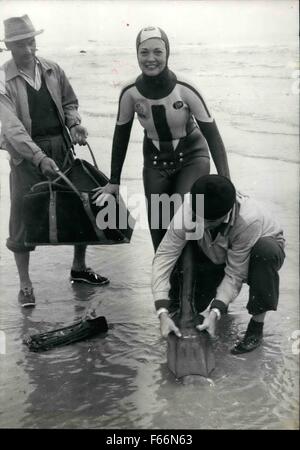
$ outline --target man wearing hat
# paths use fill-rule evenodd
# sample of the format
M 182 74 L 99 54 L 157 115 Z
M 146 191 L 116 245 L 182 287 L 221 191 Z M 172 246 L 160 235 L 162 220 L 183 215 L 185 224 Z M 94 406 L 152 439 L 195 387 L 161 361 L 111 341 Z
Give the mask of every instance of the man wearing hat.
M 56 177 L 58 169 L 65 169 L 71 164 L 73 157 L 71 150 L 72 144 L 86 145 L 87 131 L 81 124 L 81 120 L 78 110 L 78 100 L 63 70 L 55 63 L 40 57 L 36 57 L 36 45 L 35 36 L 40 34 L 43 30 L 36 30 L 27 15 L 20 17 L 13 17 L 4 21 L 5 36 L 4 40 L 7 49 L 11 51 L 12 59 L 6 62 L 0 69 L 0 107 L 2 127 L 1 145 L 9 152 L 11 171 L 10 178 L 11 200 L 8 247 L 14 254 L 20 280 L 19 300 L 22 306 L 35 306 L 35 298 L 29 274 L 29 256 L 34 247 L 24 246 L 24 227 L 21 215 L 24 195 L 34 184 L 44 180 L 48 177 Z M 85 260 L 86 246 L 75 246 L 73 263 L 71 273 L 71 280 L 100 285 L 108 283 L 108 279 L 100 276 L 86 267 Z
M 174 308 L 168 296 L 170 286 L 169 279 L 176 262 L 188 241 L 193 239 L 197 254 L 196 261 L 195 297 L 193 301 L 193 308 L 196 313 L 195 326 L 199 331 L 206 330 L 214 336 L 217 321 L 227 312 L 228 306 L 238 295 L 245 281 L 249 286 L 249 297 L 247 308 L 251 318 L 244 336 L 230 352 L 237 354 L 252 351 L 260 345 L 262 340 L 264 319 L 267 311 L 277 309 L 279 293 L 279 279 L 278 272 L 282 265 L 285 257 L 283 231 L 262 205 L 239 193 L 229 179 L 218 175 L 206 175 L 198 179 L 192 186 L 190 195 L 174 217 L 164 238 L 161 243 L 153 260 L 152 287 L 155 305 L 160 322 L 162 336 L 166 338 L 169 332 L 173 332 L 180 337 L 180 332 L 169 314 Z M 199 208 L 200 200 L 204 198 L 204 208 Z

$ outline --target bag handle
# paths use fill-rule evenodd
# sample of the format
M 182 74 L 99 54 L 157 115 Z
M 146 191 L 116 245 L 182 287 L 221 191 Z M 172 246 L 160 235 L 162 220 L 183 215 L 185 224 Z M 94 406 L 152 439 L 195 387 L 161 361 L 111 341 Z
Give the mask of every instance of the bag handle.
M 91 148 L 91 147 L 87 141 L 86 142 L 86 146 L 88 147 L 91 157 L 93 161 L 94 166 L 99 170 L 98 164 L 97 163 L 93 152 Z M 75 156 L 74 146 L 72 146 L 72 149 Z
M 78 195 L 81 200 L 83 200 L 83 198 L 81 194 L 75 186 L 67 177 L 64 173 L 59 170 L 57 172 L 59 176 L 57 179 L 62 178 L 71 189 Z
M 45 181 L 37 183 L 31 187 L 30 191 L 33 192 L 37 191 L 35 190 L 37 189 L 44 186 L 48 186 L 48 188 L 50 184 L 51 188 L 53 187 L 56 187 L 60 189 L 65 189 L 69 188 L 65 186 L 65 185 L 57 183 L 56 181 L 51 181 L 47 180 L 49 181 Z M 58 181 L 60 177 L 57 177 L 57 179 Z M 49 189 L 50 191 L 50 188 Z
M 91 158 L 92 156 L 93 163 L 97 170 L 100 170 L 97 163 L 93 152 L 89 144 L 88 143 L 87 141 L 86 144 L 90 152 Z M 70 169 L 69 167 L 68 169 L 64 171 L 66 172 L 59 172 L 57 173 L 62 173 L 67 174 Z M 57 182 L 61 176 L 58 177 L 53 180 L 53 183 Z M 72 148 L 74 148 L 73 146 Z
M 48 185 L 51 195 L 53 191 L 52 187 L 55 186 L 62 188 L 64 188 L 64 186 L 60 185 L 56 181 L 62 178 L 71 189 L 72 190 L 78 195 L 81 200 L 83 200 L 83 197 L 72 182 L 68 179 L 64 173 L 59 170 L 57 170 L 57 174 L 59 175 L 54 181 L 50 181 L 50 180 L 38 183 L 33 186 L 32 185 L 31 191 L 34 192 L 36 188 Z
M 99 170 L 99 168 L 96 161 L 94 154 L 88 142 L 86 142 L 86 144 L 90 152 L 93 162 L 94 166 Z
M 68 169 L 64 172 L 60 171 L 62 170 L 57 170 L 58 177 L 54 179 L 56 180 L 50 181 L 46 181 L 38 183 L 34 185 L 34 188 L 43 186 L 44 185 L 48 185 L 50 190 L 51 190 L 52 185 L 57 185 L 57 182 L 61 177 L 65 182 L 79 197 L 83 202 L 83 197 L 72 182 L 69 180 L 65 174 L 67 173 L 69 169 Z M 86 143 L 89 150 L 95 167 L 99 170 L 95 157 L 91 148 L 89 144 L 87 143 Z

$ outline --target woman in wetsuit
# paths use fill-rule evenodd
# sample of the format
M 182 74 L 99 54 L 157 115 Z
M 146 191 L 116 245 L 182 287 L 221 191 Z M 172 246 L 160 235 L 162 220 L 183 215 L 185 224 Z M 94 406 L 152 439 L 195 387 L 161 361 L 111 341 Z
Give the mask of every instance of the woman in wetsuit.
M 143 148 L 144 160 L 143 179 L 148 211 L 148 220 L 155 252 L 166 231 L 166 227 L 151 227 L 151 216 L 157 212 L 151 211 L 151 194 L 166 194 L 171 195 L 178 192 L 182 196 L 189 191 L 195 180 L 210 172 L 210 162 L 209 151 L 219 174 L 230 178 L 226 153 L 222 140 L 215 122 L 198 90 L 190 83 L 177 76 L 168 68 L 169 48 L 169 41 L 164 31 L 156 27 L 146 27 L 139 32 L 136 43 L 138 61 L 142 74 L 133 81 L 126 84 L 120 93 L 118 115 L 113 139 L 110 182 L 103 188 L 99 188 L 94 196 L 95 199 L 99 194 L 113 194 L 118 195 L 122 168 L 126 154 L 135 112 L 145 131 Z

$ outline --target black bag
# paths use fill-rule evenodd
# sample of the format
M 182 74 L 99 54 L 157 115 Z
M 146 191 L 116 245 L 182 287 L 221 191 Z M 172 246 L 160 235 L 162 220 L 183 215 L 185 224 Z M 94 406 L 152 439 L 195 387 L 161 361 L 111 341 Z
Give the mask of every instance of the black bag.
M 97 223 L 97 216 L 100 211 L 107 207 L 107 203 L 101 207 L 94 205 L 92 199 L 93 192 L 90 191 L 96 187 L 105 186 L 110 180 L 99 170 L 93 154 L 88 145 L 95 166 L 82 159 L 75 159 L 69 169 L 63 173 L 58 171 L 59 176 L 53 181 L 47 181 L 39 183 L 33 186 L 28 194 L 24 196 L 23 216 L 26 233 L 25 244 L 30 246 L 35 245 L 72 245 L 77 244 L 100 245 L 129 243 L 131 238 L 135 222 L 126 207 L 120 195 L 119 202 L 115 201 L 115 213 L 113 217 L 113 221 L 100 229 Z M 103 214 L 104 221 L 108 222 L 108 216 Z

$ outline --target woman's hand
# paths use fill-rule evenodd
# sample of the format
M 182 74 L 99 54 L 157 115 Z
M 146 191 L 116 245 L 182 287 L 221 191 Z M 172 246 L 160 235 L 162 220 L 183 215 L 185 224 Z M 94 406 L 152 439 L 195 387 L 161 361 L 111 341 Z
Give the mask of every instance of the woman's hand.
M 117 184 L 113 184 L 109 183 L 103 187 L 101 187 L 93 189 L 94 194 L 92 195 L 93 204 L 96 204 L 98 206 L 103 206 L 105 202 L 108 198 L 111 195 L 115 196 L 118 203 L 119 199 L 119 187 L 121 187 Z

